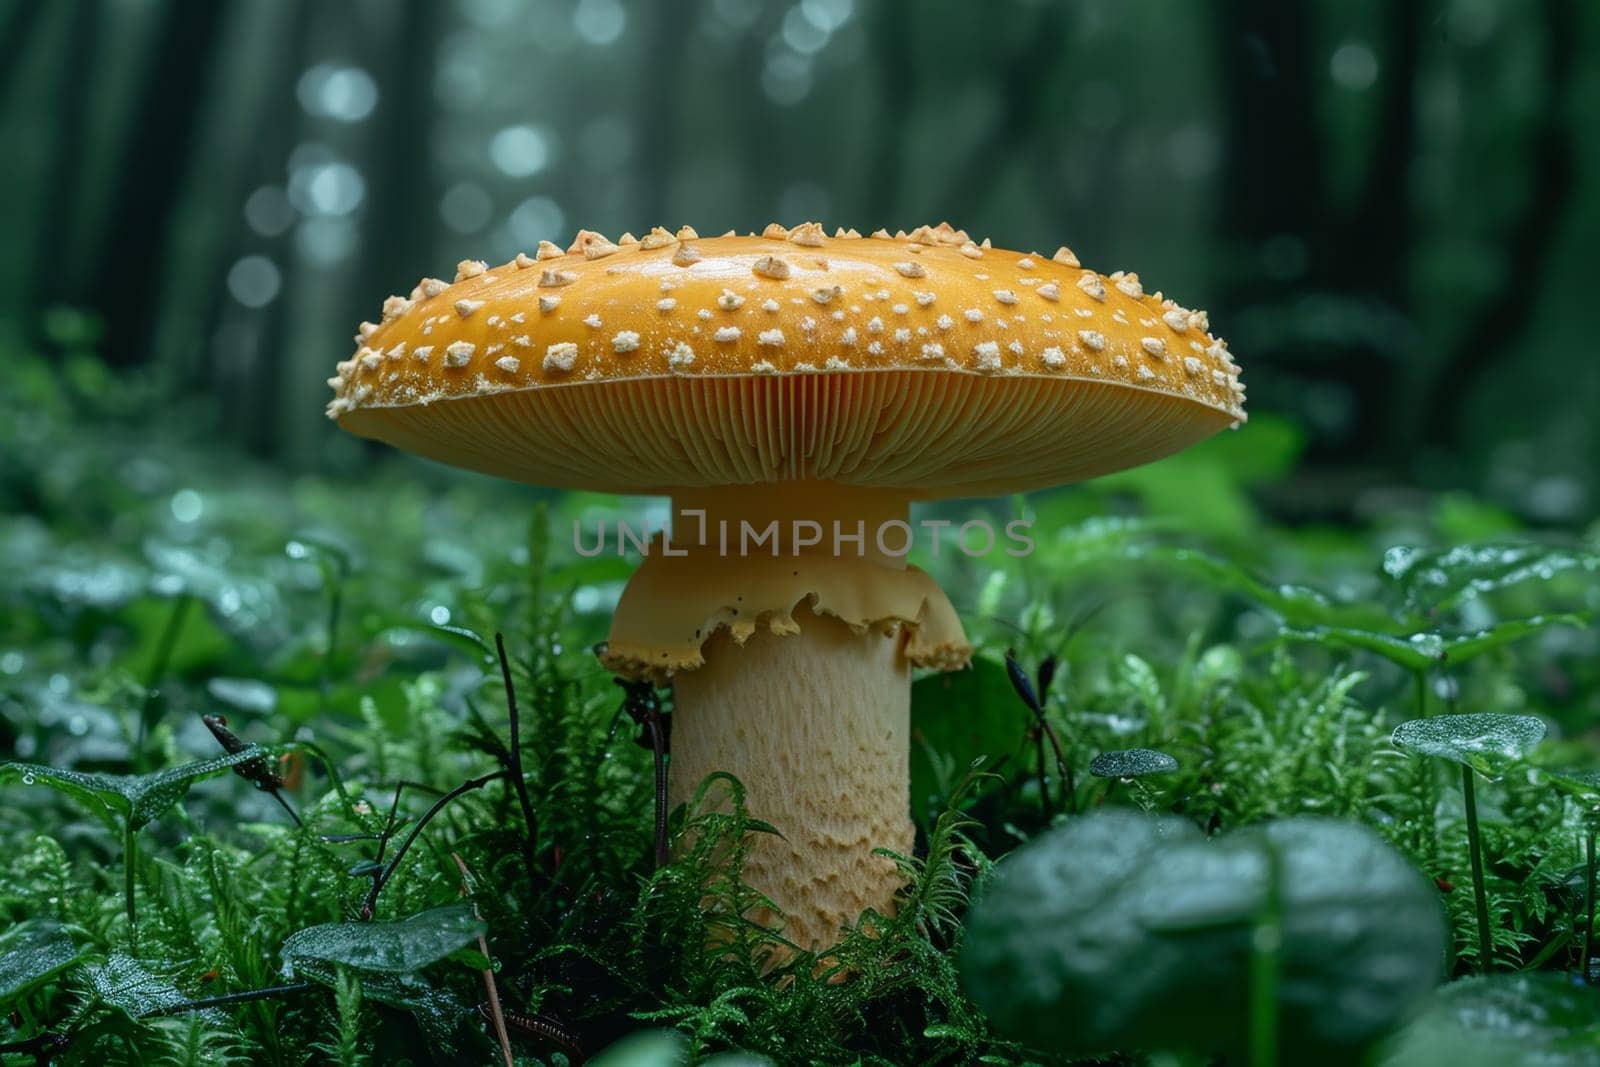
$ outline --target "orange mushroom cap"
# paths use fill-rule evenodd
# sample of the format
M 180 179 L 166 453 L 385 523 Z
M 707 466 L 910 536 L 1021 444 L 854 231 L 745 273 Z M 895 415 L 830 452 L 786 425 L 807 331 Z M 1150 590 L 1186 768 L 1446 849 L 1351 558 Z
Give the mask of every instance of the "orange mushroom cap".
M 1089 272 L 1065 247 L 1050 257 L 991 248 L 946 225 L 866 238 L 808 223 L 790 230 L 774 224 L 760 236 L 701 238 L 688 228 L 615 243 L 584 230 L 565 253 L 550 243 L 497 268 L 466 260 L 451 284 L 425 278 L 408 298 L 390 297 L 380 324 L 363 323 L 355 357 L 340 364 L 328 413 L 347 429 L 441 461 L 533 484 L 635 493 L 798 479 L 898 489 L 920 498 L 998 494 L 1076 481 L 1166 456 L 1245 418 L 1238 366 L 1201 313 L 1144 291 L 1136 274 Z

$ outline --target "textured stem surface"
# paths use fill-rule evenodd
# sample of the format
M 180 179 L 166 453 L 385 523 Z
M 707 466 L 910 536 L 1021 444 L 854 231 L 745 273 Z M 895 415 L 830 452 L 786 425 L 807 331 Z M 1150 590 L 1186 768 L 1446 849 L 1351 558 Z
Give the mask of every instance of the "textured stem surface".
M 784 913 L 783 934 L 802 948 L 825 948 L 868 907 L 889 913 L 901 881 L 893 862 L 871 852 L 882 846 L 909 855 L 915 833 L 908 815 L 910 675 L 898 634 L 858 633 L 834 618 L 807 614 L 796 611 L 801 633 L 782 637 L 760 630 L 740 647 L 723 632 L 707 643 L 704 667 L 677 675 L 670 775 L 672 805 L 688 800 L 708 773 L 726 770 L 744 783 L 750 815 L 771 823 L 785 836 L 756 835 L 745 869 L 745 881 L 765 893 Z

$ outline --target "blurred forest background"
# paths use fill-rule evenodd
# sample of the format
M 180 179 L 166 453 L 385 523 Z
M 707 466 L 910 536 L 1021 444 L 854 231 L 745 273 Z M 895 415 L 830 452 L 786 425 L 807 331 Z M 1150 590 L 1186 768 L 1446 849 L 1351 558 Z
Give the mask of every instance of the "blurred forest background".
M 1048 250 L 1064 242 L 1098 270 L 1137 269 L 1148 284 L 1205 309 L 1245 366 L 1253 412 L 1283 415 L 1306 433 L 1306 462 L 1276 500 L 1286 518 L 1351 517 L 1402 486 L 1473 489 L 1537 524 L 1582 521 L 1600 511 L 1600 362 L 1592 286 L 1600 215 L 1600 4 L 1583 0 L 154 0 L 2 0 L 0 20 L 4 196 L 0 205 L 0 345 L 69 359 L 87 349 L 192 402 L 183 409 L 222 439 L 292 469 L 352 469 L 363 447 L 324 421 L 325 377 L 384 298 L 467 257 L 498 261 L 586 226 L 612 235 L 688 223 L 707 233 L 809 219 L 866 230 L 948 220 L 1004 247 Z

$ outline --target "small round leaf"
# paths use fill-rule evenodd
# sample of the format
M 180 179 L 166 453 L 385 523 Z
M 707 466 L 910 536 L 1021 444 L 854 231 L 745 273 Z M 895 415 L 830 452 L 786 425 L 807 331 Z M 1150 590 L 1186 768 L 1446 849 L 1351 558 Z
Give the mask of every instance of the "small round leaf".
M 1392 742 L 1398 747 L 1420 755 L 1442 758 L 1463 764 L 1488 777 L 1496 777 L 1510 764 L 1522 758 L 1545 737 L 1546 729 L 1544 721 L 1532 716 L 1497 714 L 1457 714 L 1410 720 L 1401 724 L 1393 731 Z
M 1356 1062 L 1356 1051 L 1385 1033 L 1440 980 L 1447 939 L 1442 908 L 1429 882 L 1375 832 L 1354 822 L 1297 817 L 1207 840 L 1187 821 L 1108 809 L 1073 820 L 1035 839 L 998 865 L 969 912 L 961 960 L 962 982 L 1002 1036 L 1064 1055 L 1095 1055 L 1109 1050 L 1156 1049 L 1239 1052 L 1247 1043 L 1253 946 L 1276 868 L 1281 906 L 1279 1005 L 1282 1032 L 1300 1064 Z
M 1581 985 L 1555 973 L 1525 973 L 1466 978 L 1438 989 L 1418 1018 L 1388 1043 L 1381 1067 L 1504 1067 L 1515 1063 L 1544 1067 L 1594 1067 L 1600 1057 L 1600 989 Z
M 1133 778 L 1170 773 L 1179 769 L 1179 763 L 1174 757 L 1161 751 L 1143 748 L 1134 748 L 1104 752 L 1094 757 L 1089 766 L 1090 773 L 1096 777 L 1109 778 Z

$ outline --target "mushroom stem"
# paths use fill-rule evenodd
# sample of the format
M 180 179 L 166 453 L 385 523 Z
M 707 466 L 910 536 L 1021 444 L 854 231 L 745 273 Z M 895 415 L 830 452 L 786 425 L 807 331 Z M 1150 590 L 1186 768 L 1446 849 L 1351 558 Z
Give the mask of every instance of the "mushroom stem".
M 872 852 L 881 847 L 909 855 L 915 834 L 908 814 L 909 672 L 898 634 L 860 633 L 831 616 L 802 614 L 799 633 L 787 637 L 760 630 L 740 647 L 723 630 L 706 645 L 704 667 L 676 676 L 670 803 L 691 799 L 699 783 L 713 771 L 729 771 L 745 786 L 749 814 L 773 824 L 784 836 L 757 835 L 745 864 L 744 880 L 768 896 L 783 913 L 782 933 L 801 948 L 825 949 L 869 907 L 889 915 L 901 880 L 893 862 Z M 757 922 L 774 923 L 771 915 L 756 915 Z
M 901 882 L 894 862 L 872 851 L 884 847 L 909 855 L 915 835 L 909 815 L 909 671 L 903 628 L 850 624 L 803 601 L 792 606 L 793 627 L 758 626 L 741 641 L 729 628 L 717 631 L 702 647 L 704 666 L 676 674 L 673 745 L 669 777 L 671 805 L 690 798 L 708 773 L 728 771 L 742 782 L 750 815 L 773 824 L 784 836 L 757 835 L 747 859 L 743 877 L 783 911 L 782 933 L 803 949 L 825 949 L 869 907 L 889 915 Z M 735 598 L 745 616 L 759 607 L 749 595 L 762 574 L 805 574 L 818 556 L 854 558 L 864 570 L 903 573 L 910 502 L 898 493 L 808 482 L 703 490 L 675 496 L 673 542 L 705 561 L 710 580 L 742 587 L 746 596 Z M 745 527 L 761 530 L 775 523 L 779 550 L 740 554 L 738 537 Z M 755 921 L 775 924 L 775 916 L 761 915 Z

